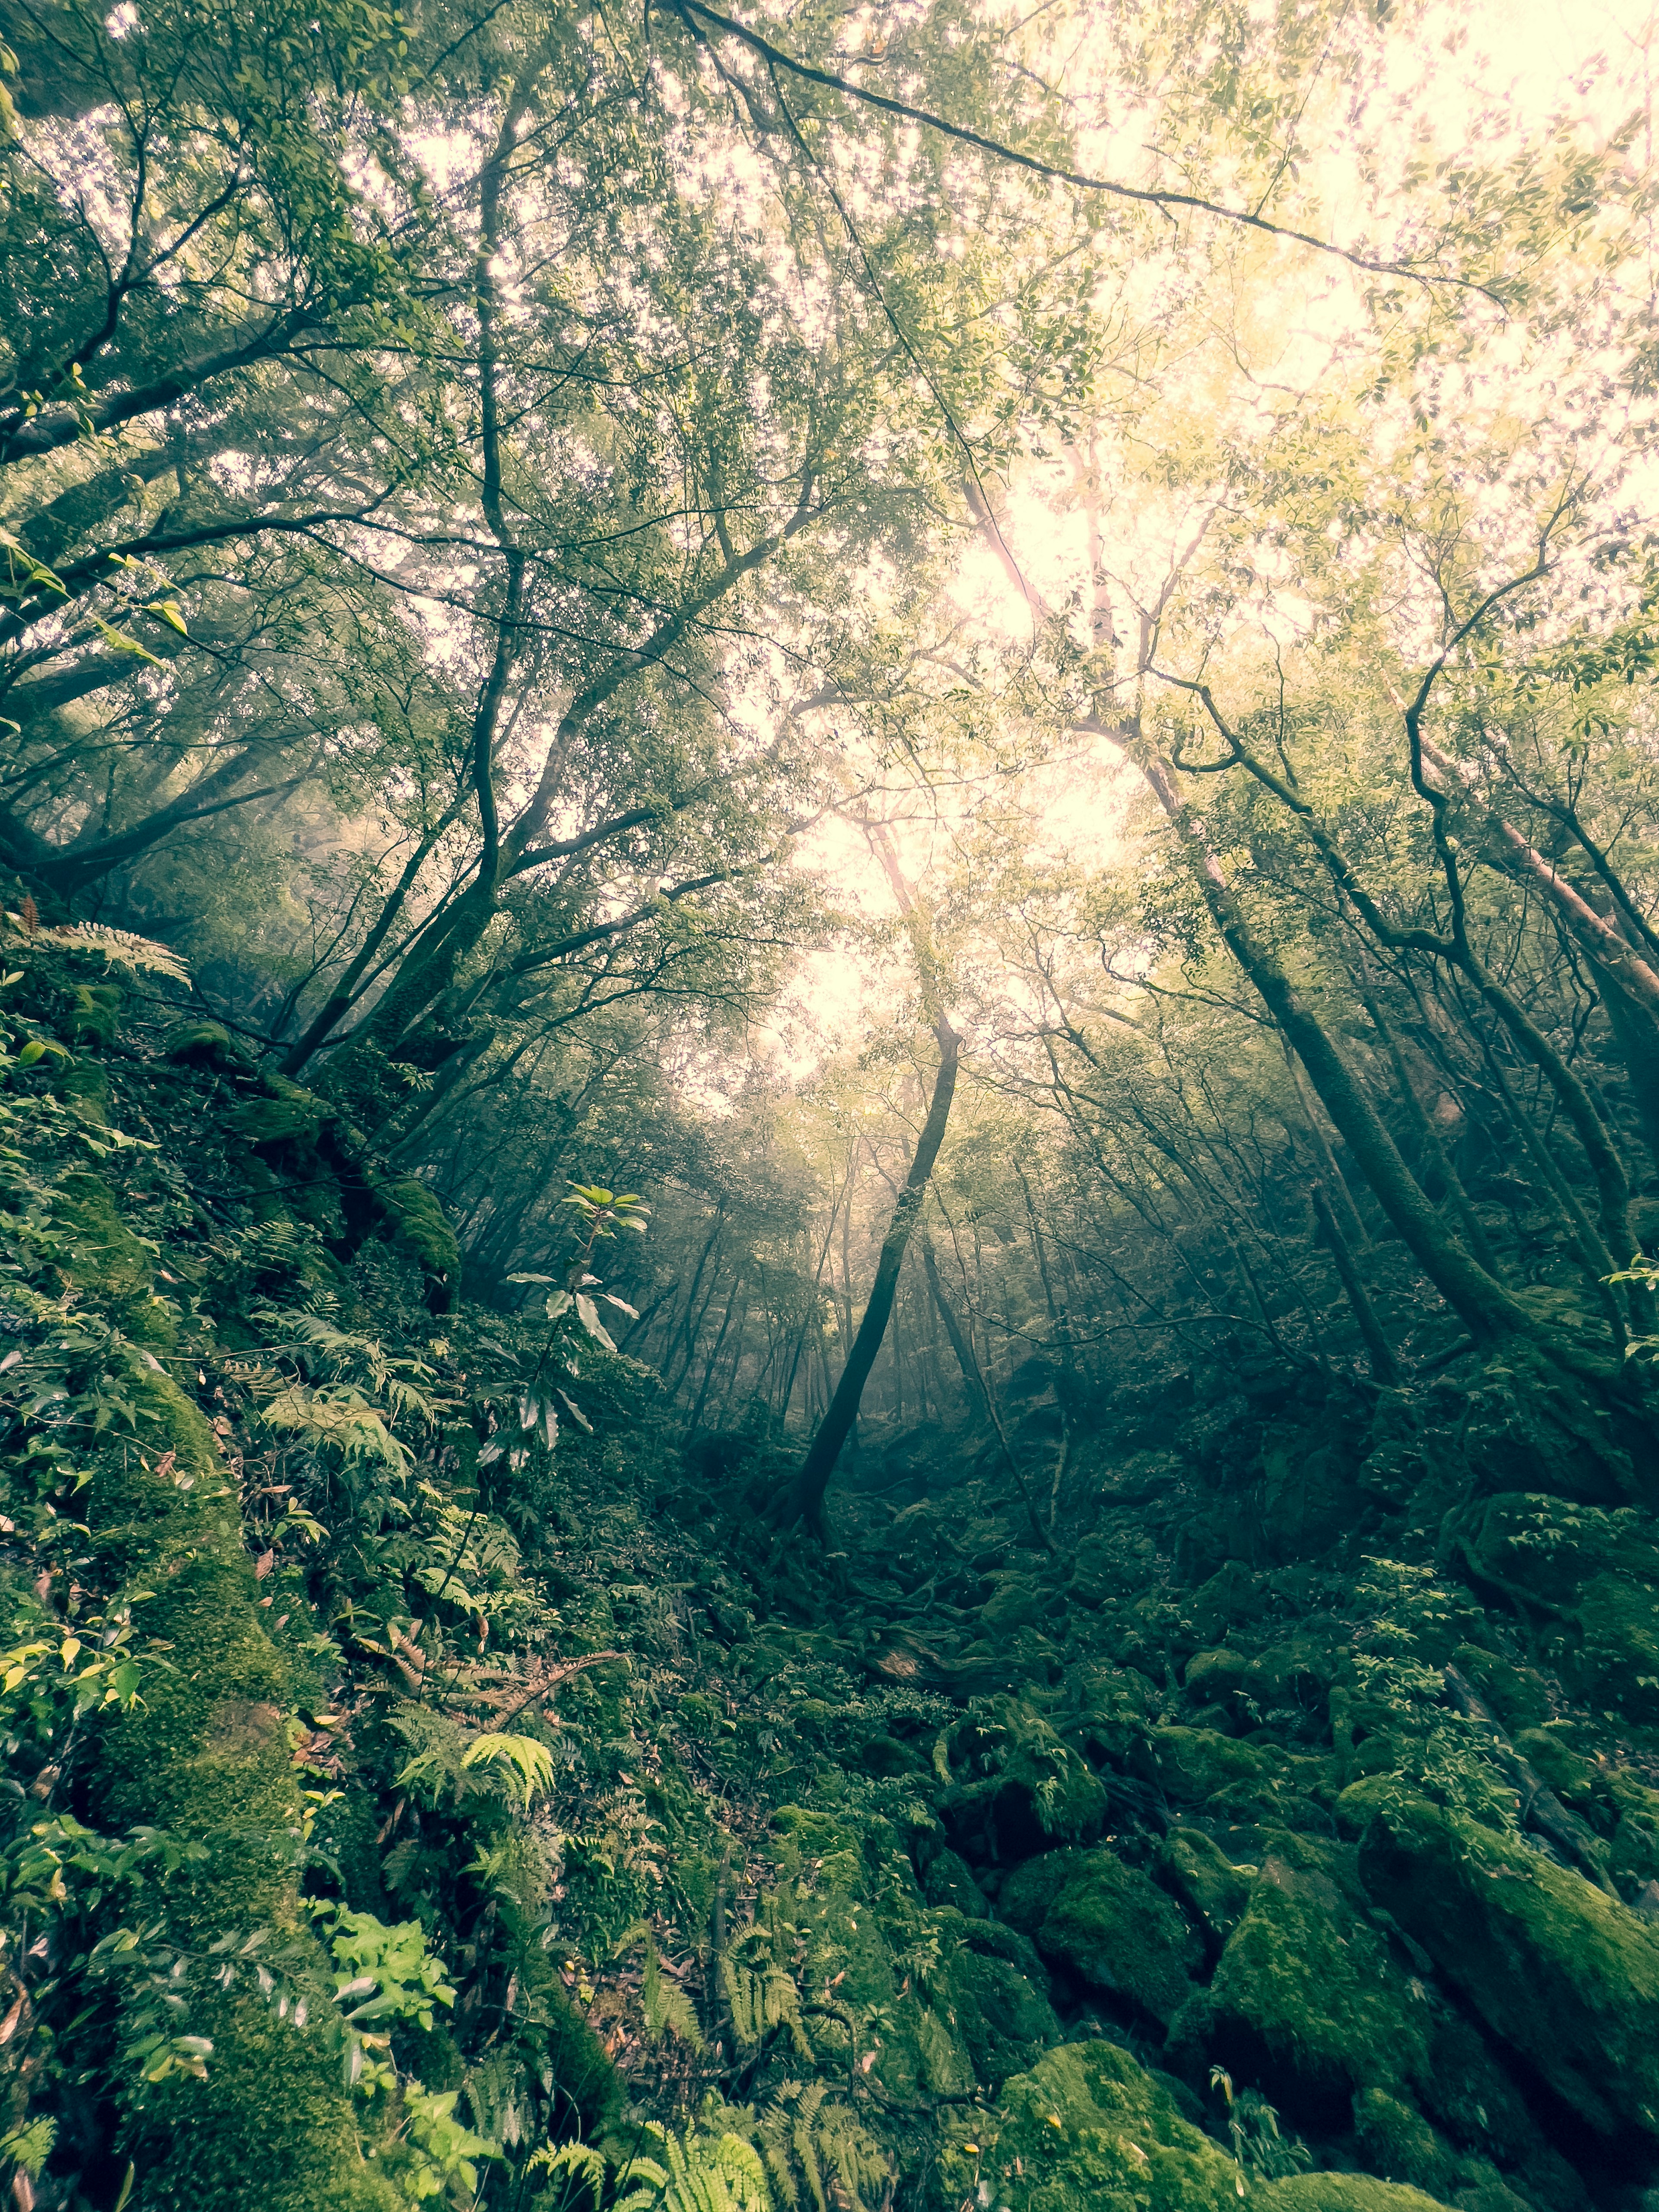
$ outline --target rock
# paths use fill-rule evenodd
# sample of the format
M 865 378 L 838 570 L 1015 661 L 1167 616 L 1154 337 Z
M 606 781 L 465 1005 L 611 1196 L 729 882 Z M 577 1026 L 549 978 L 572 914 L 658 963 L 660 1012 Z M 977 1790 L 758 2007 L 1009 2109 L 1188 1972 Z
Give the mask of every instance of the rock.
M 1108 1850 L 1053 1852 L 1025 1863 L 1004 1884 L 999 1904 L 1001 1915 L 1012 1925 L 1031 1936 L 1045 1956 L 1066 1966 L 1095 1986 L 1127 1999 L 1166 2027 L 1193 1992 L 1189 1970 L 1200 1964 L 1200 1948 L 1181 1912 L 1146 1875 L 1126 1865 Z
M 1176 1828 L 1164 1842 L 1154 1871 L 1157 1879 L 1184 1905 L 1201 1929 L 1212 1953 L 1218 1955 L 1247 1908 L 1255 1869 L 1243 1869 L 1234 1864 L 1210 1837 L 1195 1828 Z
M 1404 2182 L 1433 2195 L 1449 2198 L 1457 2185 L 1457 2159 L 1450 2146 L 1415 2109 L 1378 2087 L 1358 2091 L 1352 2103 L 1355 2140 L 1365 2163 L 1384 2179 Z
M 946 1967 L 941 2007 L 945 2022 L 966 2050 L 979 2081 L 994 2083 L 1036 2062 L 1042 2051 L 1060 2041 L 1060 2023 L 1041 1984 L 1041 1971 L 1034 1956 L 1028 1960 L 1000 1954 L 1012 1932 L 982 1922 L 964 1923 Z
M 1237 2168 L 1230 2157 L 1179 2114 L 1173 2099 L 1122 2049 L 1105 2039 L 1062 2046 L 1006 2084 L 994 2115 L 951 2121 L 935 2168 L 934 2212 L 975 2203 L 1018 2204 L 1020 2212 L 1237 2212 Z
M 923 1894 L 930 1905 L 952 1907 L 969 1917 L 984 1919 L 987 1911 L 984 1898 L 967 1863 L 955 1852 L 947 1849 L 939 1850 L 927 1866 L 922 1876 Z
M 1119 2045 L 1103 2039 L 1062 2046 L 1006 2084 L 994 2114 L 950 2119 L 934 2173 L 930 2212 L 954 2212 L 962 2203 L 1016 2204 L 1019 2212 L 1239 2212 L 1241 2198 L 1261 2212 L 1436 2212 L 1435 2199 L 1364 2175 L 1315 2173 L 1273 2182 L 1244 2179 L 1229 2154 L 1182 2116 L 1170 2094 Z
M 1534 1669 L 1516 1668 L 1501 1657 L 1467 1644 L 1456 1647 L 1452 1660 L 1510 1735 L 1540 1725 L 1549 1718 L 1548 1692 L 1543 1677 Z
M 1442 1539 L 1443 1552 L 1468 1568 L 1479 1583 L 1500 1590 L 1523 1611 L 1552 1613 L 1560 1625 L 1556 1663 L 1571 1689 L 1597 1708 L 1616 1708 L 1638 1722 L 1659 1722 L 1659 1547 L 1652 1539 L 1650 1517 L 1627 1508 L 1609 1510 L 1542 1495 L 1507 1492 L 1483 1498 L 1449 1517 Z
M 1184 1680 L 1188 1698 L 1197 1704 L 1225 1700 L 1243 1691 L 1251 1662 L 1244 1653 L 1224 1646 L 1195 1653 L 1188 1662 Z
M 1352 1852 L 1285 1835 L 1263 1861 L 1245 1912 L 1227 1942 L 1209 1992 L 1208 2049 L 1240 2081 L 1260 2082 L 1272 2100 L 1321 2125 L 1340 2125 L 1355 2092 L 1376 2086 L 1405 2095 L 1429 2072 L 1431 2008 L 1346 1889 L 1352 1880 Z
M 1156 1787 L 1173 1808 L 1204 1808 L 1214 1816 L 1289 1827 L 1302 1824 L 1309 1815 L 1309 1790 L 1325 1787 L 1324 1761 L 1289 1755 L 1273 1743 L 1243 1741 L 1206 1729 L 1167 1727 L 1151 1729 L 1131 1753 L 1130 1765 L 1140 1778 Z
M 1420 1801 L 1380 1809 L 1361 1844 L 1360 1873 L 1369 1892 L 1426 1951 L 1495 2034 L 1522 2054 L 1552 2088 L 1599 2134 L 1614 2138 L 1631 2127 L 1659 2139 L 1659 1930 L 1642 1917 L 1521 1843 Z
M 1063 1741 L 1048 1720 L 1024 1702 L 1000 1695 L 953 1733 L 951 1757 L 979 1778 L 954 1787 L 940 1802 L 939 1813 L 953 1844 L 975 1863 L 1000 1860 L 1012 1863 L 1056 1845 L 1089 1842 L 1101 1832 L 1108 1803 L 1106 1789 L 1079 1751 Z

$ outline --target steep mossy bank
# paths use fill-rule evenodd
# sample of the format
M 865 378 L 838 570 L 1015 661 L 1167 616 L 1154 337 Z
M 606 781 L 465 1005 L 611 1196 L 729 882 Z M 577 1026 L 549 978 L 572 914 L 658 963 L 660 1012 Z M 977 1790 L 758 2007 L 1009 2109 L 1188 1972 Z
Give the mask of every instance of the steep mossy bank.
M 1243 1354 L 1085 1394 L 1060 1370 L 1032 1377 L 1025 1433 L 1063 1404 L 1071 1477 L 1042 1545 L 1000 1453 L 963 1431 L 915 1427 L 860 1451 L 830 1553 L 768 1517 L 798 1455 L 758 1426 L 679 1445 L 651 1374 L 567 1328 L 556 1288 L 520 1316 L 455 1301 L 456 1243 L 430 1194 L 378 1157 L 345 1115 L 84 955 L 34 956 L 14 1018 L 65 1037 L 86 969 L 111 999 L 99 1040 L 13 1070 L 1 1098 L 8 1841 L 3 2059 L 18 2201 L 55 2208 L 601 2207 L 644 2188 L 647 2204 L 1178 2212 L 1255 2202 L 1272 2212 L 1649 2212 L 1659 2200 L 1659 1561 L 1649 1530 L 1650 1442 L 1638 1385 L 1601 1421 L 1584 1380 L 1465 1353 L 1424 1385 L 1388 1390 Z M 608 1194 L 578 1224 L 601 1279 Z

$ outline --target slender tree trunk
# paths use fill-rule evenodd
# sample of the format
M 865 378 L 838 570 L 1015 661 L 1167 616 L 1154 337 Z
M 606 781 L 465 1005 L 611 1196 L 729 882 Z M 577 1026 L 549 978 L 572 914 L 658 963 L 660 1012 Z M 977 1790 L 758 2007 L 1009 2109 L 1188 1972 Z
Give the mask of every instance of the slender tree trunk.
M 1532 1317 L 1449 1231 L 1415 1180 L 1389 1132 L 1316 1016 L 1304 1004 L 1272 951 L 1258 941 L 1179 790 L 1170 764 L 1152 757 L 1145 769 L 1182 844 L 1189 866 L 1219 934 L 1297 1053 L 1329 1116 L 1368 1180 L 1385 1214 L 1425 1274 L 1480 1344 L 1491 1345 L 1512 1334 L 1535 1334 Z
M 948 1122 L 958 1067 L 961 1040 L 941 1012 L 933 1028 L 939 1048 L 939 1061 L 930 1105 L 904 1186 L 896 1203 L 880 1251 L 870 1295 L 830 1403 L 787 1495 L 784 1516 L 790 1524 L 803 1521 L 822 1532 L 824 1496 L 840 1453 L 858 1413 L 863 1389 L 886 1331 L 903 1258 Z
M 971 1398 L 976 1396 L 994 1430 L 1026 1509 L 1032 1529 L 1040 1545 L 1052 1553 L 1054 1547 L 1037 1516 L 1035 1504 L 996 1408 L 989 1384 L 970 1340 L 965 1337 L 945 1295 L 932 1243 L 924 1230 L 921 1243 L 922 1257 L 934 1308 L 941 1318 Z
M 1399 1370 L 1322 1182 L 1315 1182 L 1310 1192 L 1317 1222 L 1332 1256 L 1365 1346 L 1373 1376 L 1379 1382 L 1394 1387 L 1399 1382 Z
M 1417 1130 L 1425 1159 L 1442 1184 L 1461 1224 L 1464 1238 L 1474 1257 L 1497 1279 L 1500 1272 L 1481 1224 L 1435 1124 L 1419 1097 L 1400 1044 L 1374 994 L 1364 982 L 1356 982 L 1361 1001 L 1384 1044 L 1410 1116 Z

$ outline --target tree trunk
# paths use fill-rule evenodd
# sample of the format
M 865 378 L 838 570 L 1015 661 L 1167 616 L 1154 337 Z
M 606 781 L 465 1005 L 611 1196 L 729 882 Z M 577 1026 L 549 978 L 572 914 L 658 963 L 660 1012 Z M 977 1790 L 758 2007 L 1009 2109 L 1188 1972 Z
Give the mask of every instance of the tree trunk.
M 1366 1349 L 1373 1376 L 1378 1382 L 1394 1387 L 1399 1381 L 1399 1370 L 1322 1183 L 1315 1182 L 1310 1191 L 1317 1224 L 1330 1251 Z
M 931 1241 L 924 1230 L 921 1249 L 933 1305 L 943 1322 L 969 1392 L 979 1398 L 1018 1486 L 1038 1543 L 1052 1554 L 1054 1547 L 1037 1516 L 1028 1486 L 997 1412 L 988 1381 L 970 1341 L 965 1338 L 945 1296 Z
M 787 1496 L 784 1517 L 788 1525 L 802 1521 L 822 1534 L 824 1497 L 838 1457 L 858 1412 L 863 1389 L 884 1338 L 895 1297 L 900 1270 L 948 1121 L 958 1067 L 960 1040 L 942 1012 L 933 1025 L 940 1057 L 930 1106 L 904 1185 L 893 1208 L 867 1303 L 829 1407 Z
M 1171 765 L 1156 757 L 1142 765 L 1179 837 L 1190 868 L 1218 933 L 1288 1039 L 1338 1132 L 1364 1174 L 1389 1220 L 1435 1287 L 1480 1345 L 1492 1345 L 1507 1335 L 1535 1334 L 1528 1311 L 1451 1235 L 1418 1184 L 1389 1132 L 1316 1016 L 1302 1002 L 1274 955 L 1256 939 L 1178 788 Z

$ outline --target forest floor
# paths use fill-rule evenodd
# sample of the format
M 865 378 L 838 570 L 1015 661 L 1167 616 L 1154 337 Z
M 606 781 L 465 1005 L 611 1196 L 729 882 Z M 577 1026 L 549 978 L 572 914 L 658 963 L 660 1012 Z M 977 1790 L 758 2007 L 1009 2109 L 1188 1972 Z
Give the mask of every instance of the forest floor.
M 453 1240 L 428 1195 L 383 1166 L 328 1100 L 263 1074 L 221 1029 L 112 988 L 72 954 L 33 963 L 21 1004 L 52 1049 L 14 1061 L 0 1108 L 6 1803 L 3 2156 L 19 2204 L 83 2209 L 646 2205 L 1205 2212 L 1249 2200 L 1283 2212 L 1651 2212 L 1659 2203 L 1659 1560 L 1643 1429 L 1608 1435 L 1567 1374 L 1466 1353 L 1398 1390 L 1225 1344 L 1087 1389 L 1060 1365 L 1033 1376 L 1012 1434 L 1029 1507 L 1000 1451 L 967 1430 L 866 1437 L 833 1501 L 832 1549 L 775 1520 L 799 1447 L 757 1430 L 681 1443 L 653 1376 L 594 1345 L 549 1389 L 549 1322 L 447 1300 Z

